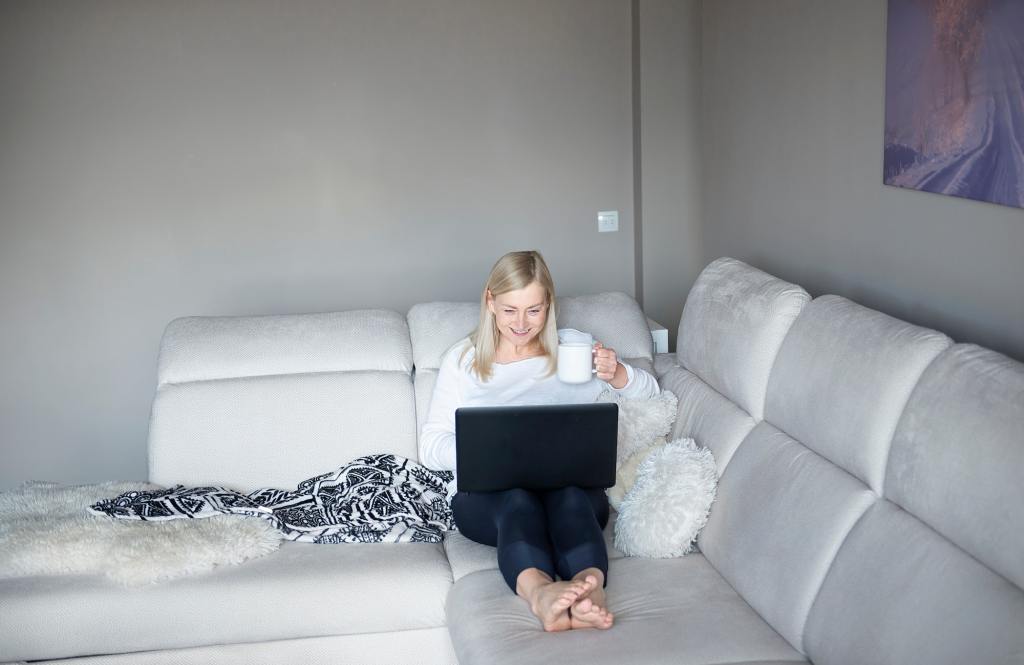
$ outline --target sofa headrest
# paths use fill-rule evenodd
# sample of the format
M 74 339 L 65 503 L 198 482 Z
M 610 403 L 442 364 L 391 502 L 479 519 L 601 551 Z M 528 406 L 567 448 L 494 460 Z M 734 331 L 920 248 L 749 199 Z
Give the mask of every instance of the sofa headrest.
M 557 324 L 561 328 L 569 327 L 591 333 L 594 338 L 615 349 L 620 357 L 642 359 L 653 362 L 653 342 L 645 315 L 636 301 L 626 294 L 617 291 L 593 295 L 558 297 L 556 303 Z M 476 328 L 479 320 L 479 302 L 433 302 L 414 305 L 408 313 L 408 323 L 412 340 L 414 363 L 417 369 L 438 369 L 445 351 Z
M 407 317 L 413 349 L 413 361 L 417 370 L 438 369 L 444 354 L 454 343 L 465 337 L 476 328 L 479 318 L 479 304 L 472 302 L 433 302 L 414 305 L 409 311 Z
M 590 333 L 605 345 L 615 349 L 619 357 L 625 359 L 644 359 L 653 364 L 654 352 L 653 340 L 646 316 L 634 298 L 622 292 L 607 292 L 594 295 L 572 296 L 558 298 L 557 309 L 558 324 L 560 328 L 573 328 Z
M 158 384 L 259 376 L 369 370 L 412 372 L 412 352 L 406 321 L 399 313 L 388 310 L 354 310 L 341 312 L 295 315 L 179 318 L 171 322 L 165 330 L 158 363 Z
M 763 418 L 765 397 L 769 374 L 783 340 L 796 317 L 810 300 L 810 296 L 802 287 L 782 280 L 735 259 L 718 258 L 703 270 L 688 295 L 680 322 L 677 345 L 678 362 L 758 420 Z

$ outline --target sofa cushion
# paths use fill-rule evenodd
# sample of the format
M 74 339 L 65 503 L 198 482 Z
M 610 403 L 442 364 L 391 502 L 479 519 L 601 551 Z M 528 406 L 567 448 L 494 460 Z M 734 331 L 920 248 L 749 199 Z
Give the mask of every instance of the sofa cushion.
M 818 665 L 961 665 L 965 664 L 1008 665 L 1024 662 L 1024 593 L 1004 577 L 997 575 L 913 516 L 883 499 L 859 522 L 839 552 L 807 622 L 806 651 Z
M 791 325 L 810 298 L 805 290 L 731 258 L 721 258 L 706 266 L 688 294 L 680 322 L 677 343 L 677 354 L 679 363 L 750 414 L 756 420 L 762 420 L 768 377 L 778 351 Z
M 1024 658 L 1024 521 L 1024 493 L 1019 474 L 1024 462 L 1024 365 L 978 346 L 960 344 L 946 350 L 928 366 L 911 395 L 893 436 L 882 499 L 855 527 L 837 555 L 808 618 L 806 644 L 815 661 L 827 665 L 863 663 L 901 664 L 1018 663 Z
M 102 656 L 32 662 L 42 665 L 277 665 L 287 664 L 328 663 L 332 665 L 391 665 L 411 663 L 418 665 L 457 665 L 446 626 L 426 629 L 401 631 L 397 640 L 394 632 L 374 633 L 227 644 L 180 649 L 125 653 Z
M 717 473 L 720 478 L 736 450 L 756 424 L 755 420 L 747 413 L 717 392 L 689 371 L 676 365 L 666 371 L 660 379 L 662 389 L 670 391 L 678 397 L 678 414 L 669 438 L 673 440 L 683 437 L 693 438 L 696 443 L 711 450 L 715 460 Z
M 1024 458 L 1024 364 L 975 345 L 960 344 L 949 349 L 931 364 L 912 395 L 899 424 L 892 446 L 885 487 L 885 495 L 999 574 L 1024 589 Z
M 807 614 L 833 559 L 847 533 L 877 497 L 858 480 L 766 422 L 760 422 L 739 447 L 719 481 L 717 497 L 699 541 L 703 554 L 742 597 L 788 641 L 800 650 Z
M 169 665 L 284 665 L 314 663 L 329 663 L 333 665 L 394 665 L 398 663 L 414 663 L 418 665 L 457 665 L 451 639 L 445 626 L 401 631 L 398 639 L 394 632 L 371 632 L 354 635 L 333 635 L 329 637 L 301 637 L 297 639 L 277 639 L 270 641 L 244 642 L 206 647 L 195 647 L 60 660 L 32 661 L 41 665 Z
M 608 588 L 609 607 L 615 614 L 615 627 L 606 631 L 587 630 L 545 634 L 524 601 L 511 592 L 499 575 L 489 572 L 472 573 L 458 580 L 449 595 L 446 612 L 452 640 L 460 665 L 519 665 L 561 663 L 586 663 L 590 665 L 655 664 L 700 665 L 766 662 L 805 662 L 802 656 L 793 649 L 745 603 L 700 554 L 692 554 L 676 559 L 647 559 L 625 558 L 610 561 Z
M 452 571 L 453 578 L 457 581 L 468 574 L 480 571 L 498 570 L 497 551 L 495 547 L 481 544 L 471 540 L 456 530 L 445 532 L 444 546 Z M 613 545 L 614 535 L 614 526 L 618 514 L 613 508 L 610 512 L 609 522 L 604 531 L 604 535 L 609 559 L 621 558 L 625 556 Z
M 416 458 L 415 401 L 412 386 L 412 348 L 404 316 L 389 310 L 359 310 L 322 314 L 240 317 L 196 317 L 174 320 L 166 329 L 161 347 L 157 391 L 152 410 L 149 440 L 149 479 L 160 484 L 217 484 L 244 491 L 270 486 L 287 489 L 306 478 L 332 470 L 363 454 L 384 452 Z
M 416 459 L 415 407 L 411 378 L 403 372 L 370 371 L 297 374 L 166 384 L 159 388 L 153 404 L 149 444 L 150 480 L 159 484 L 222 485 L 245 492 L 266 486 L 289 490 L 304 479 L 333 470 L 361 455 L 386 452 Z
M 914 387 L 929 363 L 951 344 L 951 340 L 941 333 L 904 322 L 837 296 L 821 296 L 808 305 L 793 324 L 780 350 L 768 384 L 765 419 L 866 483 L 880 495 L 885 465 L 896 424 Z
M 234 317 L 188 317 L 171 321 L 164 332 L 158 364 L 158 384 L 282 374 L 368 370 L 411 372 L 412 352 L 406 322 L 399 313 L 388 310 L 354 310 L 352 311 L 313 314 Z
M 444 602 L 451 583 L 451 572 L 440 544 L 367 544 L 317 545 L 287 542 L 275 553 L 239 566 L 220 567 L 206 573 L 127 590 L 99 576 L 54 576 L 0 580 L 0 661 L 51 658 L 249 642 L 433 628 L 444 625 Z
M 417 434 L 422 431 L 423 425 L 427 417 L 431 399 L 438 374 L 439 369 L 423 369 L 417 368 L 414 377 L 414 387 L 416 407 L 416 420 Z

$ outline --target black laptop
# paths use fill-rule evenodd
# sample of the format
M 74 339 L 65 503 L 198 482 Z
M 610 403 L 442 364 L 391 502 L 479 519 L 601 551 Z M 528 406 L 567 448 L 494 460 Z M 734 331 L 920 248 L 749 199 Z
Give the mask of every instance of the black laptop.
M 581 404 L 478 407 L 459 407 L 455 413 L 458 491 L 496 491 L 517 488 L 540 490 L 574 486 L 585 488 L 606 488 L 615 485 L 618 406 L 613 403 L 589 403 Z

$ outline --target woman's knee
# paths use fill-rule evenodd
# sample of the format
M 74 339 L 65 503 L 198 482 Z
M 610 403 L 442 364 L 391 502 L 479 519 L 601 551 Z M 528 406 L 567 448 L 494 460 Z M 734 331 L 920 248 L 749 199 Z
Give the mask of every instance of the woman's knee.
M 453 498 L 452 505 L 454 523 L 462 534 L 473 541 L 492 546 L 496 544 L 497 534 L 495 523 L 494 508 L 484 495 L 476 493 L 466 493 L 460 492 Z
M 608 520 L 609 512 L 608 499 L 603 489 L 584 489 L 573 486 L 553 491 L 546 496 L 546 504 L 550 515 L 560 515 L 573 516 L 594 515 L 603 529 Z
M 594 503 L 587 491 L 575 486 L 571 486 L 549 492 L 547 497 L 547 502 L 549 506 L 572 512 L 581 511 L 593 512 L 594 508 Z
M 543 510 L 543 506 L 539 497 L 533 492 L 523 489 L 511 489 L 503 492 L 502 513 L 513 513 L 536 512 Z

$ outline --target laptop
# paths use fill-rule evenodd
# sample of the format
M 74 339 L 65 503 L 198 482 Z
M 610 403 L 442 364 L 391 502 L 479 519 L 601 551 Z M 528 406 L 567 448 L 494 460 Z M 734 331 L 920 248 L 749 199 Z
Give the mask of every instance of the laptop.
M 575 486 L 583 488 L 606 488 L 615 485 L 618 406 L 613 403 L 589 403 L 583 404 L 530 405 L 457 408 L 455 414 L 458 491 L 497 491 L 515 488 L 541 490 Z

